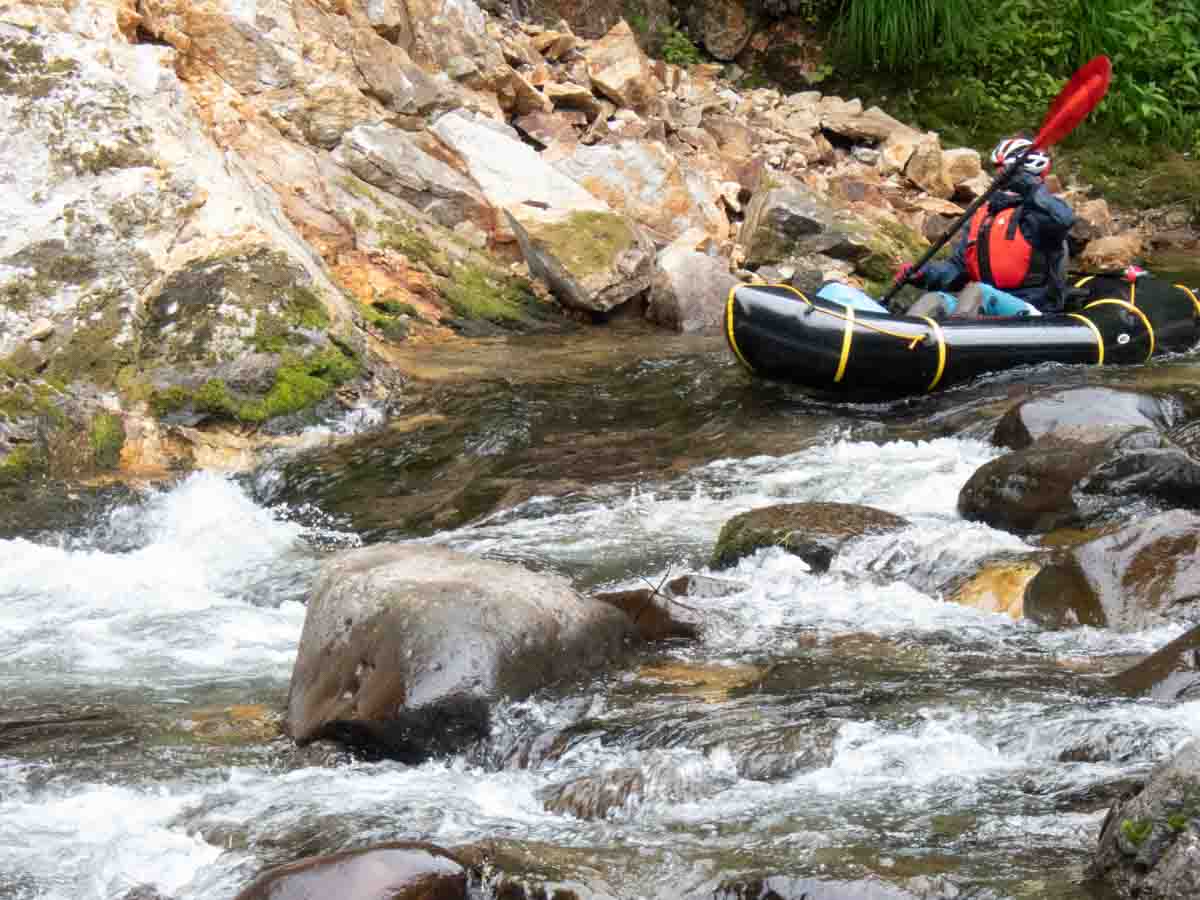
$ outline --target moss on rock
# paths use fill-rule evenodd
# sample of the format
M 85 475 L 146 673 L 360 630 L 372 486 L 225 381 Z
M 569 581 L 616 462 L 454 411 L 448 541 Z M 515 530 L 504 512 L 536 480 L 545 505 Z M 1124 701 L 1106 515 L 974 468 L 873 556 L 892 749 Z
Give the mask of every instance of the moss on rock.
M 601 211 L 578 211 L 570 214 L 565 220 L 551 224 L 531 227 L 530 233 L 575 279 L 585 279 L 591 275 L 607 271 L 620 254 L 636 244 L 636 237 L 628 222 L 618 214 Z
M 119 464 L 121 451 L 125 443 L 126 435 L 123 422 L 120 416 L 107 412 L 101 412 L 92 417 L 89 429 L 93 456 L 96 466 L 101 469 L 113 469 Z

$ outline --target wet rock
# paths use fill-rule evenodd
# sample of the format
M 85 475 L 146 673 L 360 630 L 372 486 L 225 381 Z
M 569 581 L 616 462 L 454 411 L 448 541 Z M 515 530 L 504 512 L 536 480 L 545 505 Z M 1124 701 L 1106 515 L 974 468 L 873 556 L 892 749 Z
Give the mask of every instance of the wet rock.
M 1044 567 L 1027 586 L 1024 600 L 1025 616 L 1047 627 L 1086 625 L 1124 630 L 1140 630 L 1169 622 L 1195 622 L 1200 620 L 1200 553 L 1200 516 L 1178 509 L 1146 519 L 1066 551 L 1060 559 Z
M 740 559 L 766 547 L 776 546 L 801 557 L 816 572 L 826 571 L 837 553 L 849 542 L 866 535 L 900 529 L 909 524 L 903 518 L 881 510 L 852 504 L 820 502 L 775 505 L 753 510 L 734 517 L 723 526 L 711 559 L 712 569 L 730 568 Z
M 698 613 L 674 601 L 670 594 L 660 594 L 649 588 L 597 593 L 593 598 L 622 610 L 632 621 L 642 639 L 646 641 L 656 641 L 674 638 L 697 639 L 700 635 L 703 623 Z
M 153 886 L 148 884 L 142 884 L 131 889 L 122 896 L 121 900 L 170 900 L 169 896 L 161 893 Z
M 725 309 L 730 290 L 738 283 L 724 260 L 706 254 L 679 248 L 668 248 L 658 254 L 646 314 L 647 319 L 680 333 L 722 334 Z
M 396 842 L 302 860 L 266 871 L 252 884 L 240 892 L 234 900 L 306 900 L 317 897 L 341 897 L 350 900 L 468 900 L 468 871 L 450 853 L 433 845 L 407 842 Z
M 453 848 L 454 854 L 478 876 L 490 896 L 503 900 L 611 900 L 626 896 L 628 892 L 606 880 L 603 872 L 620 872 L 628 863 L 625 847 L 612 850 L 594 845 L 585 847 L 562 847 L 551 843 L 504 841 L 487 841 Z
M 1028 584 L 1042 567 L 1038 563 L 1006 562 L 992 562 L 984 565 L 982 569 L 955 590 L 950 597 L 951 602 L 983 611 L 1006 614 L 1015 620 L 1024 616 L 1024 593 Z
M 714 58 L 724 61 L 731 61 L 745 48 L 756 28 L 753 6 L 738 0 L 707 0 L 703 4 L 703 13 L 701 17 L 701 39 L 705 47 Z
M 667 585 L 668 591 L 676 597 L 715 598 L 728 596 L 748 590 L 748 585 L 740 582 L 692 573 L 671 580 Z
M 451 228 L 467 219 L 488 230 L 494 225 L 494 213 L 477 187 L 468 179 L 445 163 L 422 150 L 415 141 L 400 129 L 385 125 L 363 125 L 348 131 L 332 154 L 334 159 L 363 181 L 404 200 L 429 215 L 443 226 Z
M 633 629 L 627 617 L 616 608 L 580 597 L 563 578 L 532 573 L 522 567 L 481 559 L 434 546 L 382 544 L 337 555 L 327 563 L 311 594 L 288 699 L 287 731 L 300 743 L 326 737 L 411 762 L 458 749 L 487 734 L 491 705 L 502 698 L 520 698 L 549 683 L 593 669 L 620 654 Z
M 1177 415 L 1170 401 L 1150 395 L 1098 387 L 1088 387 L 1058 391 L 1023 401 L 1010 409 L 997 424 L 991 440 L 997 445 L 1018 451 L 1035 444 L 1044 446 L 1068 443 L 1085 444 L 1099 444 L 1141 428 L 1159 431 L 1170 428 Z
M 131 731 L 131 725 L 117 709 L 96 705 L 65 706 L 59 705 L 41 705 L 28 707 L 10 706 L 0 713 L 0 751 L 10 751 L 18 747 L 27 753 L 35 748 L 46 748 L 49 755 L 69 747 L 77 750 L 91 742 L 111 743 L 113 738 Z
M 1200 508 L 1200 462 L 1182 449 L 1170 447 L 1147 447 L 1118 452 L 1097 466 L 1080 482 L 1079 491 L 1085 495 L 1098 495 L 1104 498 L 1147 498 L 1174 507 Z
M 623 768 L 581 777 L 546 790 L 543 795 L 543 805 L 547 812 L 570 815 L 587 820 L 608 818 L 611 813 L 635 804 L 645 789 L 645 774 L 638 768 Z
M 641 667 L 637 672 L 639 679 L 658 685 L 668 685 L 672 692 L 700 698 L 710 703 L 719 703 L 727 700 L 735 693 L 760 683 L 766 671 L 763 667 L 751 665 L 713 665 L 682 663 L 665 663 Z
M 261 704 L 243 704 L 226 707 L 211 707 L 192 710 L 180 723 L 180 727 L 198 742 L 225 745 L 266 743 L 282 734 L 280 713 Z
M 1200 626 L 1186 632 L 1132 668 L 1113 677 L 1111 681 L 1118 690 L 1136 696 L 1149 696 L 1155 699 L 1172 702 L 1200 699 Z
M 1108 451 L 1102 446 L 1091 445 L 1073 449 L 1045 449 L 1031 448 L 1010 453 L 989 462 L 975 472 L 960 491 L 957 507 L 961 516 L 971 521 L 981 521 L 993 527 L 1018 533 L 1043 532 L 1078 524 L 1085 518 L 1073 495 L 1074 486 L 1096 465 L 1104 459 Z
M 1103 825 L 1098 848 L 1089 873 L 1109 885 L 1122 898 L 1159 898 L 1163 900 L 1180 900 L 1200 896 L 1200 742 L 1194 740 L 1155 768 L 1144 788 L 1134 796 L 1117 802 L 1112 806 Z

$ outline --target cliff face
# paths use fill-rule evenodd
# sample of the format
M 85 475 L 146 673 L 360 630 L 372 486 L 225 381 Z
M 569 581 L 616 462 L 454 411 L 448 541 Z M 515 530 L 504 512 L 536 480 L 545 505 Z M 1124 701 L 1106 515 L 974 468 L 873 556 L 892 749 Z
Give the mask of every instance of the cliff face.
M 225 0 L 52 0 L 6 5 L 0 20 L 0 180 L 11 186 L 0 204 L 0 479 L 121 467 L 131 471 L 247 461 L 248 446 L 281 439 L 302 417 L 380 398 L 396 388 L 386 360 L 395 341 L 434 340 L 458 330 L 546 328 L 551 307 L 589 318 L 634 303 L 671 328 L 711 331 L 718 323 L 723 287 L 734 278 L 882 280 L 987 183 L 973 152 L 948 150 L 876 109 L 814 92 L 735 91 L 714 65 L 674 66 L 647 56 L 622 14 L 636 15 L 641 29 L 670 15 L 667 5 L 555 4 L 555 11 L 588 27 L 534 25 L 483 10 L 471 0 L 371 0 L 232 3 Z M 738 44 L 720 4 L 706 6 L 713 46 Z M 532 15 L 516 3 L 491 8 Z M 1109 228 L 1097 213 L 1093 237 Z

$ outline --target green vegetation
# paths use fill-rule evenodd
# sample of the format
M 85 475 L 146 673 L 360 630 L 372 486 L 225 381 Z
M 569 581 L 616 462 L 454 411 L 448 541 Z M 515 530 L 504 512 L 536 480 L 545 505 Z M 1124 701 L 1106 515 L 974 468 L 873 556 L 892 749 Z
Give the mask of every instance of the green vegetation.
M 680 28 L 677 22 L 663 25 L 660 30 L 662 45 L 661 56 L 664 61 L 677 66 L 686 67 L 700 63 L 705 59 L 702 52 Z
M 928 54 L 933 41 L 952 58 L 957 58 L 967 40 L 977 16 L 977 8 L 967 0 L 853 0 L 847 3 L 833 30 L 836 45 L 843 55 L 864 68 L 905 71 L 918 67 Z
M 498 323 L 513 323 L 529 318 L 531 306 L 538 302 L 527 282 L 511 276 L 495 274 L 477 265 L 464 265 L 457 268 L 443 289 L 443 294 L 456 316 L 467 319 L 480 319 Z
M 113 469 L 119 464 L 121 450 L 125 443 L 126 435 L 121 417 L 107 412 L 100 412 L 92 418 L 89 428 L 89 433 L 95 465 L 101 469 Z
M 1149 838 L 1153 831 L 1153 824 L 1150 820 L 1142 819 L 1124 819 L 1121 823 L 1121 829 L 1122 833 L 1134 847 L 1140 847 Z

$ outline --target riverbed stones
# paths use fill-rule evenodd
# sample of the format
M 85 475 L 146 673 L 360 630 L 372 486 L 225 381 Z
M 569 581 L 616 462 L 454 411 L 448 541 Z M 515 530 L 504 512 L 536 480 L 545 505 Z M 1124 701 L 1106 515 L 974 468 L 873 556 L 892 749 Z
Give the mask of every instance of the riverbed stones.
M 709 563 L 713 569 L 730 568 L 741 559 L 767 547 L 778 547 L 802 558 L 815 573 L 827 571 L 837 553 L 850 542 L 868 535 L 898 530 L 909 525 L 904 518 L 872 507 L 832 502 L 807 502 L 764 507 L 746 512 L 732 518 L 723 526 Z
M 836 217 L 832 210 L 807 187 L 795 179 L 773 177 L 766 187 L 755 194 L 749 204 L 740 231 L 740 241 L 746 249 L 746 265 L 755 267 L 783 261 L 791 257 L 813 252 L 822 252 L 820 247 L 809 247 L 807 241 L 833 229 L 836 224 Z
M 992 437 L 993 444 L 1015 450 L 1023 449 L 1034 444 L 1099 444 L 1137 429 L 1164 430 L 1171 426 L 1177 414 L 1170 400 L 1146 394 L 1100 387 L 1087 387 L 1052 392 L 1023 401 L 1010 409 L 998 422 Z
M 1044 567 L 1027 586 L 1024 599 L 1025 616 L 1046 627 L 1057 628 L 1081 625 L 1136 631 L 1172 622 L 1200 622 L 1200 591 L 1200 516 L 1185 510 L 1172 510 L 1131 524 L 1114 532 L 1069 549 L 1056 561 Z
M 307 900 L 319 897 L 342 897 L 348 900 L 465 900 L 468 896 L 468 870 L 449 853 L 433 845 L 413 842 L 395 842 L 371 847 L 304 859 L 268 870 L 237 895 L 235 900 Z
M 1158 900 L 1183 900 L 1200 896 L 1200 741 L 1192 740 L 1154 769 L 1144 787 L 1134 797 L 1117 801 L 1110 810 L 1103 825 L 1096 856 L 1091 866 L 1091 874 L 1109 885 L 1124 900 L 1151 898 Z
M 983 611 L 1003 614 L 1015 619 L 1022 619 L 1024 593 L 1027 586 L 1041 568 L 1036 562 L 1010 561 L 996 561 L 985 564 L 978 572 L 956 588 L 950 597 L 951 602 Z
M 631 619 L 641 639 L 650 642 L 675 638 L 693 640 L 699 638 L 702 628 L 702 618 L 695 610 L 677 603 L 669 590 L 660 593 L 650 587 L 629 590 L 603 592 L 594 595 L 595 599 L 620 609 Z
M 615 607 L 579 596 L 562 577 L 536 574 L 520 566 L 481 559 L 436 546 L 383 544 L 340 554 L 327 563 L 311 593 L 288 698 L 286 729 L 301 744 L 325 736 L 411 762 L 456 750 L 487 733 L 491 705 L 503 698 L 519 699 L 552 682 L 589 671 L 618 656 L 633 635 L 629 618 Z

